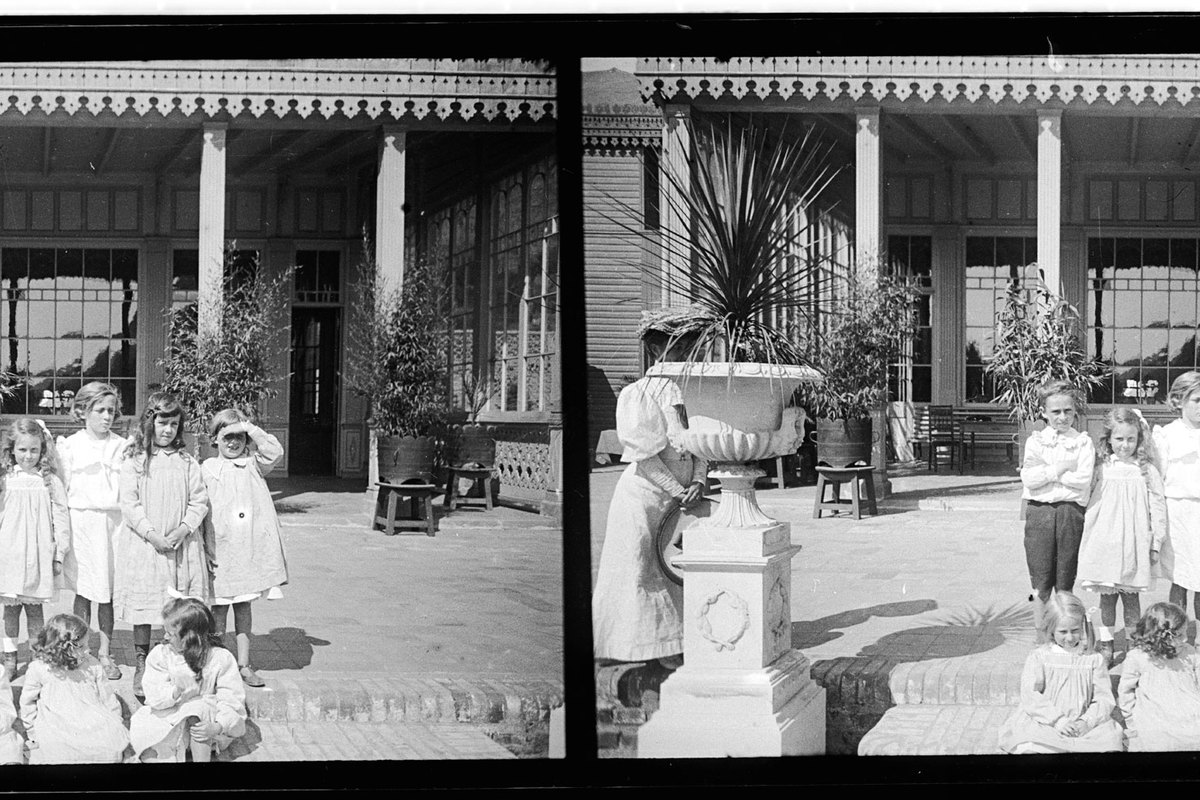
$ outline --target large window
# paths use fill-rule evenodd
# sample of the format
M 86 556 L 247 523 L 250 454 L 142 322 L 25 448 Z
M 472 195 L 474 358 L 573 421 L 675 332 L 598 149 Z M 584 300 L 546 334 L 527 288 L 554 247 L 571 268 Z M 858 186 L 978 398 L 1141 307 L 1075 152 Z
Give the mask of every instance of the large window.
M 450 378 L 451 404 L 465 410 L 471 408 L 471 399 L 466 396 L 476 367 L 475 356 L 480 274 L 478 256 L 476 214 L 477 206 L 475 197 L 468 197 L 434 215 L 429 226 L 430 253 L 434 264 L 442 273 L 450 275 L 449 286 L 447 334 L 448 338 L 448 371 Z
M 15 396 L 3 399 L 5 413 L 68 414 L 71 400 L 82 384 L 94 380 L 108 381 L 121 390 L 124 414 L 133 413 L 136 402 L 136 326 L 138 275 L 138 252 L 133 249 L 83 248 L 0 248 L 0 329 L 4 341 L 3 364 L 22 381 Z
M 491 409 L 506 411 L 532 412 L 549 410 L 557 341 L 558 218 L 554 159 L 549 157 L 499 181 L 490 189 L 491 231 L 489 246 L 490 288 L 486 319 L 492 342 L 493 375 L 499 388 Z
M 1196 343 L 1199 239 L 1187 238 L 1094 237 L 1088 243 L 1089 309 L 1088 330 L 1089 354 L 1108 365 L 1113 372 L 1103 385 L 1092 391 L 1091 401 L 1104 403 L 1164 404 L 1170 383 L 1182 373 L 1197 368 Z
M 972 236 L 966 239 L 965 338 L 966 402 L 993 402 L 996 394 L 994 383 L 984 372 L 984 365 L 993 352 L 996 319 L 1003 309 L 1009 293 L 1018 292 L 1031 294 L 1040 284 L 1036 262 L 1036 238 L 1009 236 L 982 237 Z
M 932 398 L 932 325 L 931 321 L 932 281 L 932 241 L 930 236 L 909 236 L 893 235 L 888 238 L 888 264 L 891 275 L 906 280 L 917 287 L 919 294 L 916 303 L 916 329 L 912 340 L 908 342 L 898 362 L 889 365 L 889 399 L 895 401 L 930 402 Z

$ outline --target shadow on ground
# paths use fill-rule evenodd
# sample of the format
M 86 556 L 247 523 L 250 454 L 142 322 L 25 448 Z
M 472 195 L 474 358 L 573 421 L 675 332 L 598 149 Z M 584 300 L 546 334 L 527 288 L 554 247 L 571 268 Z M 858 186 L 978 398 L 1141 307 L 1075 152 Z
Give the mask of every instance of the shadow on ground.
M 838 629 L 845 629 L 862 624 L 874 617 L 889 617 L 912 616 L 936 609 L 938 604 L 933 599 L 920 599 L 916 600 L 876 605 L 863 608 L 850 610 L 814 620 L 793 621 L 792 626 L 792 647 L 800 649 L 816 647 L 837 639 L 845 635 Z
M 1019 477 L 995 482 L 964 484 L 960 486 L 943 486 L 911 491 L 893 492 L 891 498 L 895 500 L 916 501 L 927 499 L 947 500 L 961 497 L 982 498 L 995 498 L 1019 495 L 1021 485 Z
M 265 671 L 301 669 L 311 664 L 315 647 L 330 646 L 330 641 L 308 635 L 303 629 L 291 627 L 274 628 L 268 634 L 251 634 L 250 639 L 251 663 L 257 671 Z M 227 632 L 223 640 L 227 649 L 236 654 L 235 633 Z
M 877 724 L 887 710 L 895 705 L 890 683 L 891 673 L 899 664 L 977 655 L 1001 647 L 1013 636 L 1029 632 L 1032 626 L 1032 609 L 1028 603 L 1019 603 L 1006 608 L 967 609 L 949 614 L 919 626 L 886 634 L 874 642 L 861 648 L 855 656 L 822 660 L 812 664 L 811 678 L 826 689 L 826 749 L 829 754 L 854 755 L 863 736 Z M 852 616 L 871 610 L 863 609 L 848 613 Z
M 363 495 L 367 488 L 365 479 L 343 479 L 320 476 L 292 476 L 285 478 L 268 478 L 268 484 L 273 500 L 277 502 L 298 495 L 309 493 L 354 495 Z
M 233 741 L 225 751 L 219 754 L 215 760 L 220 761 L 234 761 L 249 755 L 259 748 L 262 743 L 262 736 L 260 728 L 253 719 L 247 719 L 245 732 L 243 736 Z

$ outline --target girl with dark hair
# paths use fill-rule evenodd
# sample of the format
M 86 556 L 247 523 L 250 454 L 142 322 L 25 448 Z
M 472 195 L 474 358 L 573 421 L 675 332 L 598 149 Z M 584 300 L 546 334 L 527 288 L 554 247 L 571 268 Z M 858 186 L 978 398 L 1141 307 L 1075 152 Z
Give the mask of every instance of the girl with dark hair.
M 214 750 L 223 750 L 233 741 L 244 734 L 247 715 L 243 682 L 234 656 L 220 645 L 211 611 L 205 604 L 193 598 L 171 599 L 162 610 L 165 643 L 156 646 L 148 657 L 144 682 L 146 702 L 131 718 L 130 737 L 135 755 L 142 761 L 183 761 L 189 747 L 194 762 L 210 762 Z
M 1187 614 L 1178 604 L 1160 602 L 1151 606 L 1139 620 L 1133 639 L 1135 647 L 1129 651 L 1123 665 L 1118 690 L 1118 704 L 1124 718 L 1130 751 L 1161 751 L 1200 750 L 1200 655 L 1186 640 Z
M 150 395 L 139 427 L 127 448 L 120 476 L 120 503 L 125 522 L 115 574 L 113 602 L 116 618 L 133 626 L 135 653 L 134 694 L 143 699 L 142 683 L 150 642 L 151 626 L 158 621 L 164 602 L 173 597 L 210 598 L 209 574 L 203 547 L 201 526 L 209 505 L 198 462 L 183 447 L 182 429 L 185 417 L 181 406 L 171 394 L 157 393 Z
M 28 637 L 32 644 L 43 626 L 43 604 L 56 598 L 56 577 L 61 575 L 63 562 L 70 545 L 70 526 L 65 488 L 57 473 L 52 441 L 44 426 L 36 420 L 24 416 L 13 421 L 0 453 L 0 462 L 5 467 L 0 483 L 0 598 L 4 611 L 3 664 L 10 681 L 15 677 L 21 612 L 25 612 Z
M 88 626 L 79 616 L 60 614 L 51 618 L 39 635 L 34 650 L 36 657 L 27 670 L 20 698 L 20 715 L 26 732 L 30 764 L 75 763 L 117 763 L 122 761 L 129 743 L 129 737 L 123 723 L 120 704 L 109 683 L 101 664 L 87 650 Z

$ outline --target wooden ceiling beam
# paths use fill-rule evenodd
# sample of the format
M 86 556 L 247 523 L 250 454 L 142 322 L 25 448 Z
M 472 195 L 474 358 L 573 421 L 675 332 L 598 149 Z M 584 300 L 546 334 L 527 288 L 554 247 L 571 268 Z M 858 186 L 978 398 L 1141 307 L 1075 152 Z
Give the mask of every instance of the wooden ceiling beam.
M 1018 118 L 1011 115 L 1003 115 L 1002 117 L 1008 125 L 1009 129 L 1013 136 L 1021 145 L 1029 159 L 1036 161 L 1037 155 L 1037 151 L 1036 144 L 1026 130 L 1018 122 Z
M 906 115 L 888 115 L 888 119 L 909 136 L 917 141 L 919 145 L 938 158 L 944 161 L 955 161 L 955 154 L 948 148 L 934 140 L 929 133 L 918 126 Z
M 91 166 L 94 174 L 99 175 L 104 173 L 110 162 L 122 133 L 122 129 L 118 128 L 112 128 L 109 133 L 107 139 L 104 149 L 101 155 L 95 162 L 91 162 Z
M 956 117 L 946 115 L 943 119 L 949 129 L 976 157 L 986 161 L 991 165 L 995 165 L 996 159 L 994 151 L 984 143 L 980 136 L 965 123 Z

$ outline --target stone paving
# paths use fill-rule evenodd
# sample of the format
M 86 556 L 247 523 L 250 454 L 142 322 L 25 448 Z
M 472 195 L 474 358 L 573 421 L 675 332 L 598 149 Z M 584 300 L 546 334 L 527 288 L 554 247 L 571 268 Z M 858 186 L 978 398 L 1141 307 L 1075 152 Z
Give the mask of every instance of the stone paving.
M 550 709 L 562 703 L 562 557 L 560 527 L 551 519 L 511 508 L 461 508 L 449 514 L 438 505 L 439 529 L 434 537 L 412 531 L 389 537 L 369 527 L 373 504 L 359 482 L 299 478 L 269 481 L 280 517 L 290 578 L 282 600 L 255 602 L 251 659 L 267 687 L 248 690 L 248 710 L 263 732 L 252 760 L 278 760 L 300 755 L 339 760 L 349 755 L 362 759 L 545 756 Z M 132 709 L 132 632 L 118 623 L 112 650 L 125 675 L 114 686 Z M 387 733 L 357 751 L 339 731 L 354 723 Z M 66 592 L 46 608 L 46 616 L 71 610 L 72 594 Z M 328 722 L 331 747 L 322 757 L 320 738 L 306 734 Z M 19 656 L 23 665 L 28 657 L 23 629 Z M 444 723 L 466 723 L 451 737 Z M 414 743 L 427 737 L 429 746 Z
M 1016 704 L 1021 666 L 1033 644 L 1032 607 L 1023 547 L 1019 479 L 1013 466 L 984 462 L 974 474 L 928 473 L 923 465 L 893 473 L 891 494 L 880 502 L 880 514 L 856 521 L 845 515 L 812 519 L 815 487 L 772 488 L 760 481 L 759 504 L 773 518 L 792 522 L 792 541 L 803 548 L 792 562 L 792 643 L 813 662 L 812 676 L 826 688 L 830 753 L 855 753 L 864 734 L 878 723 L 885 711 L 905 706 L 905 726 L 922 726 L 930 738 L 921 750 L 888 746 L 888 752 L 993 752 L 994 729 L 1003 713 L 994 709 Z M 651 715 L 657 702 L 653 676 L 641 678 L 648 689 L 639 708 L 603 707 L 615 692 L 598 685 L 601 755 L 633 755 L 636 751 L 636 726 Z M 593 578 L 604 536 L 604 517 L 620 468 L 606 467 L 592 472 Z M 963 740 L 953 747 L 945 737 L 946 706 L 986 706 L 992 710 L 971 711 L 961 720 Z M 1143 607 L 1167 598 L 1168 585 L 1161 581 L 1143 599 Z M 1088 608 L 1098 606 L 1097 594 L 1078 592 Z M 640 678 L 620 677 L 626 690 Z M 598 670 L 601 685 L 616 678 Z

